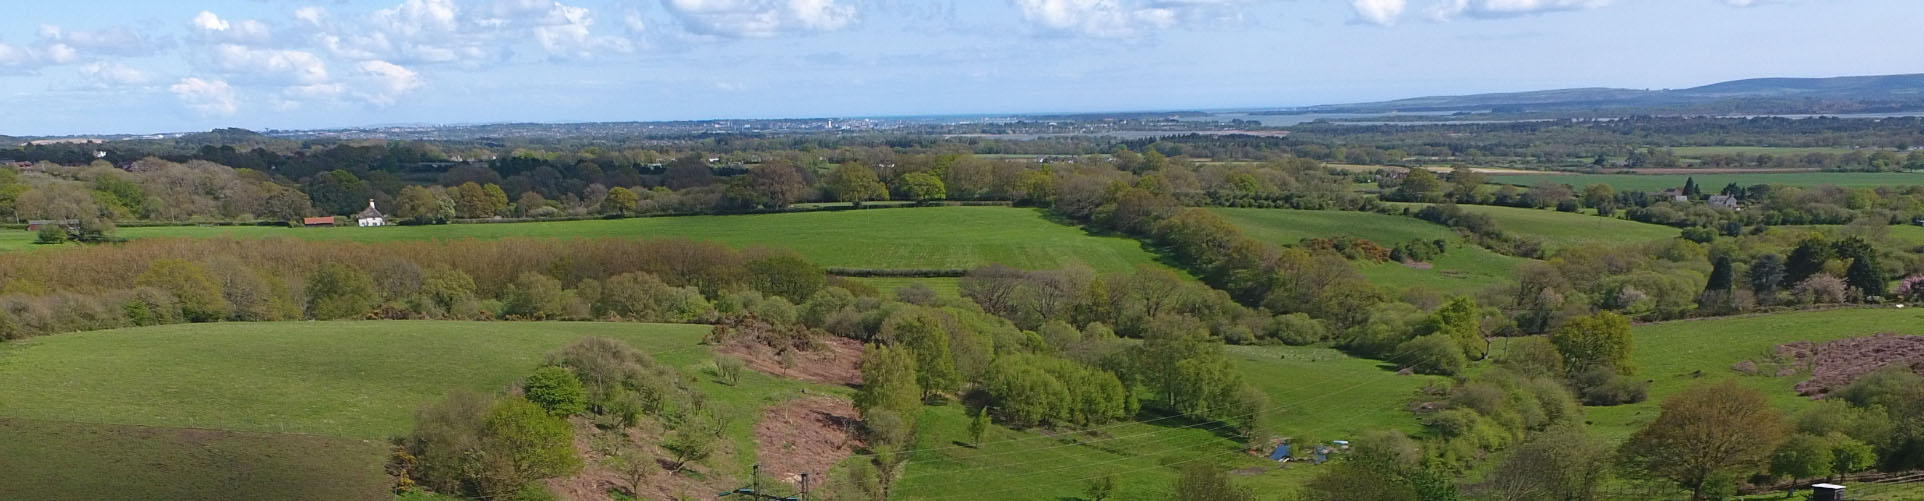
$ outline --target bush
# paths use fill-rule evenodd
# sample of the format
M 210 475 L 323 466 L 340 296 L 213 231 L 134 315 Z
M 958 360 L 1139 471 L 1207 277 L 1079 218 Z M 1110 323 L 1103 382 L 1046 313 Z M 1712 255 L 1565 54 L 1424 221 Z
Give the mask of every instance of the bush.
M 224 296 L 220 284 L 213 279 L 205 267 L 199 264 L 179 259 L 159 259 L 150 263 L 147 270 L 135 279 L 136 285 L 161 289 L 172 295 L 179 303 L 181 312 L 188 321 L 195 322 L 217 321 L 226 317 L 232 311 L 232 306 Z
M 586 412 L 587 400 L 583 384 L 572 372 L 565 368 L 554 366 L 546 366 L 536 370 L 524 383 L 524 392 L 527 399 L 539 405 L 552 414 L 559 416 L 569 416 Z
M 1445 334 L 1433 334 L 1412 339 L 1397 346 L 1395 357 L 1417 372 L 1425 374 L 1444 375 L 1454 375 L 1462 371 L 1467 366 L 1468 361 L 1454 339 Z
M 1293 346 L 1300 346 L 1318 343 L 1327 340 L 1329 336 L 1329 331 L 1323 322 L 1303 313 L 1292 313 L 1274 317 L 1268 332 L 1268 337 Z
M 530 271 L 522 273 L 508 290 L 504 298 L 505 313 L 512 317 L 534 320 L 579 319 L 587 316 L 588 308 L 572 291 L 563 290 L 560 281 L 542 274 Z
M 314 273 L 308 277 L 306 289 L 309 315 L 316 319 L 322 320 L 363 318 L 378 305 L 379 295 L 375 290 L 371 278 L 366 274 L 342 263 L 328 263 L 323 265 Z
M 37 231 L 36 244 L 58 244 L 65 243 L 68 239 L 68 234 L 66 230 L 58 225 L 43 225 L 41 229 Z
M 1642 402 L 1647 398 L 1647 382 L 1635 380 L 1620 374 L 1613 366 L 1595 366 L 1576 375 L 1573 380 L 1584 403 L 1593 406 L 1610 406 Z

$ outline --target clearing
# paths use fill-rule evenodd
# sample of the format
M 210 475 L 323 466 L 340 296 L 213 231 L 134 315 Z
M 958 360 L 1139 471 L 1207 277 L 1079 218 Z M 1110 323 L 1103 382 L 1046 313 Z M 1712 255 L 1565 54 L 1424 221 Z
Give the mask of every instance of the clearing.
M 698 344 L 710 326 L 621 323 L 555 322 L 348 321 L 318 322 L 184 324 L 55 335 L 0 344 L 0 471 L 33 482 L 0 482 L 0 499 L 110 498 L 152 483 L 160 498 L 259 499 L 257 488 L 275 487 L 275 494 L 306 493 L 317 499 L 378 499 L 387 497 L 387 439 L 409 432 L 416 409 L 459 387 L 486 393 L 500 391 L 539 365 L 547 353 L 588 335 L 623 340 L 682 372 L 716 404 L 738 416 L 759 416 L 763 407 L 802 395 L 846 395 L 846 387 L 805 384 L 747 370 L 736 387 L 712 378 L 710 349 Z M 742 479 L 755 459 L 754 418 L 735 419 L 728 428 L 735 464 L 710 464 L 720 474 Z
M 1499 174 L 1489 176 L 1490 183 L 1530 186 L 1545 181 L 1569 184 L 1579 189 L 1591 184 L 1608 184 L 1618 191 L 1659 191 L 1680 187 L 1691 177 L 1707 192 L 1714 192 L 1733 182 L 1743 186 L 1759 184 L 1780 184 L 1804 187 L 1826 185 L 1854 187 L 1906 186 L 1924 184 L 1924 173 L 1795 172 L 1787 173 L 1705 174 Z
M 1452 229 L 1413 218 L 1365 212 L 1268 209 L 1217 208 L 1212 210 L 1227 218 L 1251 238 L 1279 244 L 1295 244 L 1305 238 L 1344 236 L 1364 238 L 1389 248 L 1408 241 L 1442 239 L 1449 242 L 1448 251 L 1425 268 L 1394 262 L 1377 263 L 1357 262 L 1358 270 L 1373 282 L 1385 286 L 1400 288 L 1419 286 L 1447 293 L 1469 293 L 1507 280 L 1525 259 L 1501 255 L 1479 246 L 1465 242 Z
M 969 417 L 963 405 L 925 407 L 915 450 L 897 491 L 906 499 L 1080 499 L 1085 479 L 1115 473 L 1119 500 L 1161 500 L 1182 466 L 1203 461 L 1222 462 L 1229 468 L 1260 473 L 1234 476 L 1240 484 L 1286 498 L 1317 472 L 1317 466 L 1293 462 L 1282 466 L 1247 452 L 1224 425 L 1165 417 L 1110 425 L 1083 432 L 1018 431 L 992 425 L 980 449 L 966 446 Z M 1416 433 L 1421 428 L 1406 407 L 1424 385 L 1447 378 L 1396 375 L 1378 361 L 1354 358 L 1328 348 L 1272 346 L 1231 346 L 1228 353 L 1246 380 L 1264 390 L 1271 398 L 1270 419 L 1272 431 L 1280 435 L 1323 441 L 1352 438 L 1365 431 L 1394 428 Z
M 1640 378 L 1651 380 L 1649 400 L 1640 404 L 1585 408 L 1594 430 L 1608 439 L 1620 440 L 1658 415 L 1661 399 L 1692 385 L 1729 378 L 1764 391 L 1779 408 L 1789 411 L 1808 405 L 1810 400 L 1797 394 L 1794 386 L 1809 377 L 1808 371 L 1779 376 L 1774 370 L 1745 376 L 1733 369 L 1740 362 L 1768 359 L 1778 345 L 1801 341 L 1822 342 L 1873 335 L 1879 333 L 1924 334 L 1924 310 L 1909 308 L 1848 308 L 1842 309 L 1675 321 L 1634 326 L 1633 358 Z
M 162 237 L 205 238 L 291 238 L 372 242 L 416 240 L 527 238 L 683 238 L 712 241 L 736 247 L 765 246 L 788 248 L 823 267 L 898 269 L 965 269 L 995 263 L 1030 269 L 1053 269 L 1078 261 L 1102 271 L 1126 271 L 1155 260 L 1137 241 L 1125 238 L 1092 236 L 1075 227 L 1048 221 L 1039 209 L 976 205 L 743 215 L 657 217 L 602 220 L 377 227 L 294 228 L 253 226 L 185 226 L 120 228 L 117 236 L 130 239 Z M 0 242 L 0 251 L 51 248 L 31 244 L 35 234 L 14 230 Z

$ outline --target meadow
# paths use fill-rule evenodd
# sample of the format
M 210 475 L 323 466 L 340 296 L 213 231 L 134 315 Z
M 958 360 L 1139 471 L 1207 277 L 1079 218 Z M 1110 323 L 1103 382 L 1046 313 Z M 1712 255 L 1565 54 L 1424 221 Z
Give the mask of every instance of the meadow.
M 1495 220 L 1499 229 L 1517 236 L 1535 239 L 1544 243 L 1549 250 L 1572 246 L 1609 245 L 1669 239 L 1679 236 L 1681 230 L 1666 226 L 1637 222 L 1619 218 L 1561 212 L 1552 210 L 1480 205 L 1460 205 L 1465 211 L 1490 215 Z
M 713 241 L 736 247 L 769 246 L 788 248 L 824 267 L 899 269 L 966 269 L 993 263 L 1032 269 L 1056 268 L 1077 261 L 1103 271 L 1124 271 L 1153 262 L 1155 257 L 1129 238 L 1093 236 L 1072 226 L 1050 222 L 1039 209 L 1007 207 L 934 207 L 741 215 L 662 217 L 525 223 L 460 224 L 417 226 L 306 228 L 244 226 L 121 227 L 116 234 L 123 238 L 296 238 L 314 240 L 384 241 L 525 238 L 684 238 Z M 49 248 L 31 244 L 35 234 L 11 229 L 0 241 L 0 251 Z
M 1649 401 L 1637 404 L 1611 407 L 1592 407 L 1585 409 L 1594 431 L 1611 440 L 1621 440 L 1657 416 L 1662 398 L 1695 384 L 1713 382 L 1730 378 L 1765 392 L 1780 409 L 1792 412 L 1807 406 L 1810 400 L 1796 394 L 1792 386 L 1808 377 L 1808 372 L 1777 378 L 1775 374 L 1741 375 L 1731 368 L 1741 361 L 1765 362 L 1775 345 L 1797 341 L 1821 342 L 1884 333 L 1924 334 L 1924 310 L 1888 308 L 1848 308 L 1844 309 L 1675 321 L 1634 326 L 1633 358 L 1638 378 L 1651 380 Z
M 1365 212 L 1219 208 L 1213 210 L 1227 218 L 1251 238 L 1279 244 L 1294 244 L 1305 238 L 1345 236 L 1368 239 L 1386 247 L 1410 241 L 1443 239 L 1449 242 L 1448 252 L 1431 262 L 1431 268 L 1423 269 L 1395 262 L 1375 263 L 1358 263 L 1358 270 L 1374 283 L 1395 288 L 1420 287 L 1449 293 L 1469 293 L 1507 280 L 1525 259 L 1501 255 L 1479 246 L 1464 241 L 1452 229 L 1413 218 Z
M 89 332 L 43 337 L 0 345 L 0 468 L 32 481 L 0 483 L 0 499 L 46 499 L 94 492 L 111 498 L 137 487 L 160 498 L 259 498 L 257 489 L 273 488 L 272 497 L 301 496 L 311 499 L 383 499 L 391 496 L 382 466 L 388 453 L 387 439 L 410 431 L 415 410 L 457 388 L 489 393 L 503 390 L 540 364 L 546 353 L 589 335 L 623 340 L 690 375 L 690 381 L 738 416 L 754 416 L 757 409 L 801 393 L 847 393 L 845 388 L 822 387 L 750 373 L 735 387 L 700 376 L 713 360 L 707 348 L 698 343 L 708 326 L 610 323 L 383 321 L 191 324 Z M 736 450 L 753 452 L 752 419 L 735 419 L 728 432 Z M 727 471 L 745 471 L 755 454 L 736 454 Z
M 927 407 L 921 417 L 918 444 L 898 489 L 905 499 L 1079 499 L 1086 479 L 1113 473 L 1118 480 L 1118 500 L 1161 500 L 1182 465 L 1205 462 L 1219 463 L 1238 470 L 1231 478 L 1269 498 L 1285 497 L 1318 471 L 1317 466 L 1296 462 L 1279 465 L 1249 452 L 1219 424 L 1164 417 L 1103 427 L 1084 433 L 1043 434 L 993 427 L 980 448 L 965 447 L 969 417 L 960 405 Z M 1405 407 L 1421 387 L 1446 378 L 1397 375 L 1377 361 L 1353 358 L 1328 348 L 1231 346 L 1228 353 L 1245 379 L 1270 395 L 1270 427 L 1277 435 L 1319 441 L 1351 439 L 1368 430 L 1399 429 L 1415 434 L 1421 427 Z
M 1692 179 L 1707 192 L 1714 192 L 1733 182 L 1743 186 L 1762 184 L 1779 184 L 1804 187 L 1830 185 L 1853 188 L 1870 187 L 1898 187 L 1924 184 L 1924 173 L 1788 172 L 1790 173 L 1682 174 L 1508 174 L 1489 175 L 1488 182 L 1515 185 L 1527 187 L 1544 182 L 1569 184 L 1579 189 L 1592 184 L 1607 184 L 1619 191 L 1642 191 L 1651 192 L 1682 187 L 1687 179 Z

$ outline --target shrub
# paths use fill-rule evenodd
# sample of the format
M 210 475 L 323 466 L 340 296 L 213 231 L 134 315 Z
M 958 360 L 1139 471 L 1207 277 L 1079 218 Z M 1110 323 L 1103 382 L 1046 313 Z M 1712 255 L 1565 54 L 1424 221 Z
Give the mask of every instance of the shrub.
M 231 312 L 232 306 L 224 296 L 220 284 L 212 278 L 206 268 L 199 264 L 179 259 L 161 259 L 150 262 L 147 270 L 135 279 L 135 285 L 158 288 L 169 292 L 179 303 L 181 312 L 189 322 L 207 322 L 223 319 Z
M 1848 288 L 1845 281 L 1834 276 L 1820 273 L 1798 283 L 1792 290 L 1793 295 L 1801 302 L 1809 304 L 1819 304 L 1842 303 L 1848 299 Z
M 1609 366 L 1599 365 L 1575 374 L 1572 383 L 1577 386 L 1579 394 L 1586 405 L 1599 406 L 1610 406 L 1640 402 L 1647 399 L 1647 382 L 1639 381 L 1621 374 L 1614 368 Z
M 320 320 L 363 318 L 378 305 L 379 295 L 375 290 L 371 278 L 366 274 L 342 263 L 326 263 L 308 277 L 306 289 L 309 315 Z
M 739 384 L 740 378 L 744 369 L 745 363 L 739 358 L 727 356 L 717 356 L 714 362 L 716 367 L 717 375 L 722 381 L 731 386 L 735 386 Z
M 67 231 L 59 225 L 49 224 L 51 225 L 44 225 L 38 230 L 35 244 L 56 244 L 65 243 L 69 237 Z
M 536 370 L 524 383 L 524 392 L 527 399 L 557 416 L 569 416 L 586 412 L 587 399 L 583 384 L 572 372 L 565 368 L 554 366 L 546 366 Z
M 584 303 L 570 291 L 563 290 L 560 281 L 542 274 L 530 271 L 522 273 L 504 295 L 504 303 L 505 313 L 509 316 L 534 320 L 576 319 L 584 317 L 587 309 Z
M 1268 337 L 1293 346 L 1300 346 L 1318 343 L 1327 340 L 1329 336 L 1329 331 L 1323 322 L 1303 313 L 1292 313 L 1275 316 L 1269 327 Z
M 1413 339 L 1400 344 L 1396 349 L 1396 357 L 1417 372 L 1425 374 L 1444 375 L 1454 375 L 1463 370 L 1468 362 L 1461 349 L 1449 335 L 1441 334 L 1434 334 Z

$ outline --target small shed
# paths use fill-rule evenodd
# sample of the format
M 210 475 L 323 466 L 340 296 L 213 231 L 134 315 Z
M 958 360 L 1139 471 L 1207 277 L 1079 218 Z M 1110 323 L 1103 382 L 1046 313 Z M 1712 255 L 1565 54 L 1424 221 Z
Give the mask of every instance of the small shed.
M 304 227 L 331 227 L 335 225 L 335 218 L 331 216 L 327 216 L 325 217 L 310 217 L 304 218 L 302 222 Z
M 77 231 L 80 222 L 76 219 L 60 219 L 56 220 L 28 220 L 27 231 L 38 231 L 44 227 L 57 225 L 71 231 Z
M 385 222 L 383 215 L 376 209 L 374 200 L 370 199 L 367 208 L 355 216 L 360 227 L 373 227 L 384 226 Z
M 1811 498 L 1812 501 L 1845 501 L 1844 492 L 1846 487 L 1841 485 L 1825 483 L 1819 483 L 1811 486 L 1814 492 Z

